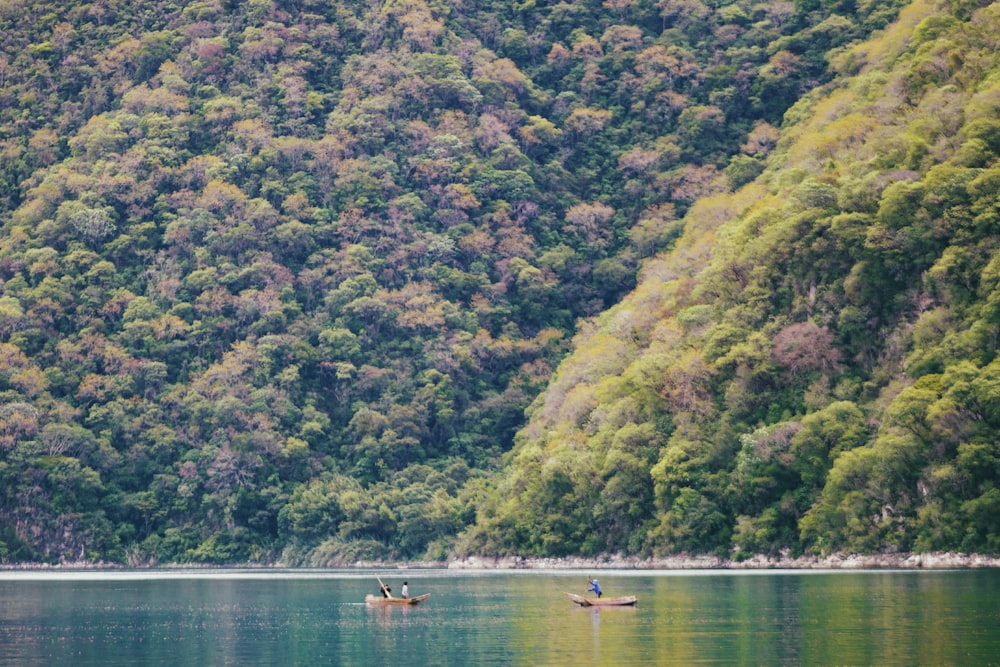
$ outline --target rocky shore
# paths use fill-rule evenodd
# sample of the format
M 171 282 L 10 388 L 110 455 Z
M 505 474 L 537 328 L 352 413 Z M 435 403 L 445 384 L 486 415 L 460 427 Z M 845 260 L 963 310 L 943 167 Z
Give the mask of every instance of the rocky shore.
M 448 562 L 447 569 L 502 569 L 549 570 L 564 569 L 597 570 L 629 570 L 762 569 L 821 570 L 884 569 L 963 569 L 1000 567 L 1000 558 L 971 554 L 949 553 L 923 553 L 919 554 L 884 554 L 876 555 L 840 554 L 823 557 L 772 557 L 759 555 L 743 560 L 737 561 L 711 556 L 676 556 L 644 559 L 627 557 L 581 558 L 574 557 L 558 558 L 524 558 L 520 557 L 486 558 L 474 557 Z
M 922 553 L 918 554 L 881 554 L 877 555 L 837 554 L 825 557 L 807 556 L 794 558 L 786 556 L 773 557 L 760 555 L 737 561 L 713 556 L 683 555 L 647 559 L 625 556 L 544 558 L 508 557 L 469 557 L 446 562 L 428 561 L 395 562 L 379 560 L 332 564 L 328 567 L 370 569 L 388 568 L 401 569 L 503 570 L 705 570 L 721 569 L 742 570 L 792 570 L 957 569 L 1000 568 L 1000 558 L 976 554 L 948 553 Z M 264 569 L 289 567 L 282 563 L 246 563 L 226 565 L 192 564 L 163 564 L 148 568 L 124 566 L 120 564 L 79 562 L 55 564 L 24 563 L 16 564 L 0 564 L 0 570 L 57 570 L 61 571 L 131 569 Z

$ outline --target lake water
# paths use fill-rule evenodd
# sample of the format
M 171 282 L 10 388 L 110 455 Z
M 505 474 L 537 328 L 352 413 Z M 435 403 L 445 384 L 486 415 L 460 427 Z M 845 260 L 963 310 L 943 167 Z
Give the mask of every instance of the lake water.
M 173 570 L 96 572 L 0 572 L 0 665 L 362 665 L 962 665 L 1000 665 L 1000 570 L 855 572 L 603 571 L 598 573 L 605 596 L 638 595 L 637 607 L 583 608 L 573 605 L 564 592 L 584 593 L 588 573 L 563 571 L 479 572 L 437 570 L 319 571 Z M 378 592 L 376 573 L 397 592 L 406 579 L 412 596 L 430 592 L 430 599 L 415 607 L 371 607 L 363 603 L 365 594 Z

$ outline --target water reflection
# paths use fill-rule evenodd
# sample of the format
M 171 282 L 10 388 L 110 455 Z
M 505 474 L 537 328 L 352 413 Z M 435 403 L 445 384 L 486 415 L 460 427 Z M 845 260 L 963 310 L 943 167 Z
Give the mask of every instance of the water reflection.
M 408 605 L 383 605 L 379 606 L 365 605 L 369 611 L 369 616 L 374 618 L 379 625 L 390 625 L 399 623 L 405 626 L 408 622 L 412 607 Z

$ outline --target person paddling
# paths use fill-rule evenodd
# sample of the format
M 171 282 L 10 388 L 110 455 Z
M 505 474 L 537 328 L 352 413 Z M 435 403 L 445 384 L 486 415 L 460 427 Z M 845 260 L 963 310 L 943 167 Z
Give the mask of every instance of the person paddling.
M 587 579 L 590 586 L 587 590 L 587 592 L 594 592 L 599 599 L 602 595 L 602 591 L 599 584 L 598 580 L 594 579 Z
M 381 591 L 384 598 L 391 598 L 391 588 L 383 583 L 380 578 L 376 577 L 379 582 Z

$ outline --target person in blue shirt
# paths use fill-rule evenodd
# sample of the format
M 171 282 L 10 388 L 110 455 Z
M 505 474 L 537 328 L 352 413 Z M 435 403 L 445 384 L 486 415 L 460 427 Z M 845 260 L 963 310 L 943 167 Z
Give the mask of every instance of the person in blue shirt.
M 602 595 L 602 591 L 599 584 L 598 580 L 594 579 L 587 579 L 590 586 L 587 590 L 587 592 L 594 592 L 599 599 Z

